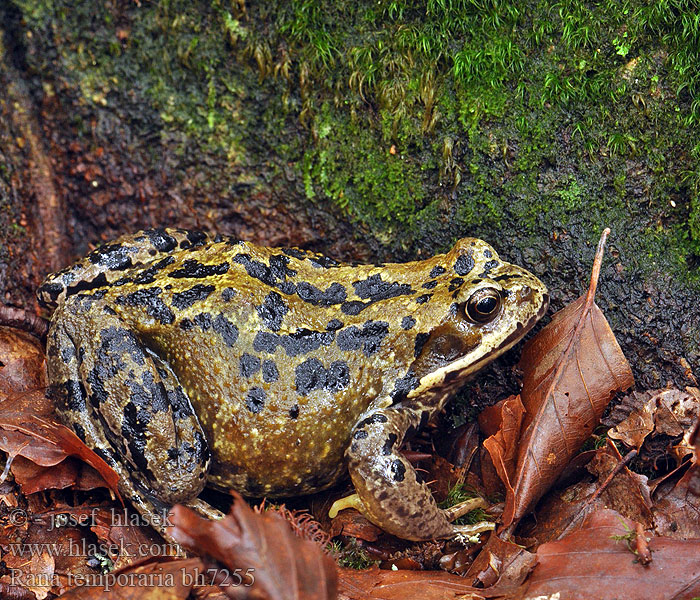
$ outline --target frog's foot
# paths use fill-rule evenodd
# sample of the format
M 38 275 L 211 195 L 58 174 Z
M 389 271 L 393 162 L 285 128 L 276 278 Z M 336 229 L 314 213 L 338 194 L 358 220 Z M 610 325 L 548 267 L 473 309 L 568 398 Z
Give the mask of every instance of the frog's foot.
M 149 521 L 155 514 L 160 521 L 174 503 L 192 501 L 204 487 L 210 459 L 209 449 L 198 418 L 172 370 L 145 346 L 137 336 L 127 328 L 111 308 L 95 297 L 75 295 L 68 298 L 60 310 L 63 314 L 53 322 L 47 341 L 48 365 L 52 381 L 64 383 L 55 387 L 57 411 L 83 441 L 109 464 L 118 474 L 120 493 Z
M 185 504 L 202 517 L 212 520 L 218 520 L 224 518 L 225 514 L 199 498 L 195 499 Z
M 350 447 L 346 451 L 350 474 L 363 508 L 362 512 L 373 522 L 389 533 L 408 540 L 424 540 L 453 537 L 459 533 L 459 526 L 454 526 L 450 521 L 456 517 L 453 512 L 443 510 L 438 507 L 427 484 L 418 481 L 413 467 L 398 451 L 406 432 L 410 427 L 419 428 L 424 412 L 407 406 L 397 405 L 392 407 L 374 411 L 357 425 L 353 433 Z

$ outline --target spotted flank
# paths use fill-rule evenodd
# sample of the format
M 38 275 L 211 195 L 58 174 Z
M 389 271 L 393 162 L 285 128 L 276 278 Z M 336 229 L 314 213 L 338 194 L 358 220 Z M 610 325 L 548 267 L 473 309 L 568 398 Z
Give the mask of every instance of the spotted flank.
M 447 253 L 414 263 L 353 266 L 297 248 L 265 248 L 226 237 L 175 229 L 151 229 L 110 242 L 69 267 L 48 277 L 37 293 L 42 305 L 54 311 L 47 346 L 50 387 L 63 420 L 118 471 L 122 493 L 145 513 L 195 498 L 206 482 L 252 496 L 289 496 L 326 489 L 349 471 L 368 515 L 387 530 L 412 540 L 449 536 L 454 530 L 399 450 L 406 435 L 423 427 L 470 375 L 517 342 L 544 312 L 547 302 L 545 286 L 528 271 L 502 261 L 486 242 L 469 238 L 461 240 Z

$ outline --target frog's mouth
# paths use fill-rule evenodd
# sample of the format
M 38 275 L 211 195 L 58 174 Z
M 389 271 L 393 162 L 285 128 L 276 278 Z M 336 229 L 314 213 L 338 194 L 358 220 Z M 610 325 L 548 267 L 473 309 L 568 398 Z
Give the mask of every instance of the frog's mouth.
M 467 379 L 489 363 L 509 350 L 523 338 L 546 312 L 549 304 L 549 297 L 547 293 L 542 293 L 542 302 L 538 310 L 529 317 L 524 323 L 518 322 L 515 328 L 504 338 L 500 340 L 494 340 L 493 347 L 480 343 L 460 357 L 429 373 L 420 378 L 419 386 L 408 393 L 407 398 L 417 397 L 431 389 L 443 389 L 450 390 L 461 387 Z M 482 355 L 478 358 L 474 358 L 477 353 Z

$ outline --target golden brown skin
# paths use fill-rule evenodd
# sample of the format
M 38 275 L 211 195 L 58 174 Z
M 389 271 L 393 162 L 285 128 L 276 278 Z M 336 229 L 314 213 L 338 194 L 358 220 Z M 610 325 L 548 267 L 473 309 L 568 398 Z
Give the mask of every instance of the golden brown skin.
M 546 287 L 529 272 L 500 260 L 491 246 L 477 239 L 463 239 L 447 254 L 406 264 L 348 265 L 298 249 L 274 249 L 183 230 L 147 230 L 106 245 L 72 266 L 47 278 L 37 294 L 44 305 L 54 309 L 47 345 L 49 374 L 62 418 L 119 473 L 121 490 L 144 514 L 195 498 L 206 482 L 253 496 L 287 496 L 320 491 L 335 483 L 348 469 L 368 516 L 387 530 L 410 540 L 449 536 L 454 530 L 398 450 L 406 432 L 421 428 L 463 383 L 465 378 L 518 341 L 547 308 Z

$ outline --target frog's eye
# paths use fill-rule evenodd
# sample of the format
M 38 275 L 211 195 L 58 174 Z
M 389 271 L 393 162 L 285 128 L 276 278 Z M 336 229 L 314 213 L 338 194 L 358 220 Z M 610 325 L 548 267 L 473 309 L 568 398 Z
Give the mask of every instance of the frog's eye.
M 467 318 L 476 323 L 485 323 L 491 321 L 499 314 L 501 306 L 502 298 L 498 290 L 491 288 L 482 288 L 474 293 L 466 303 L 465 310 Z

